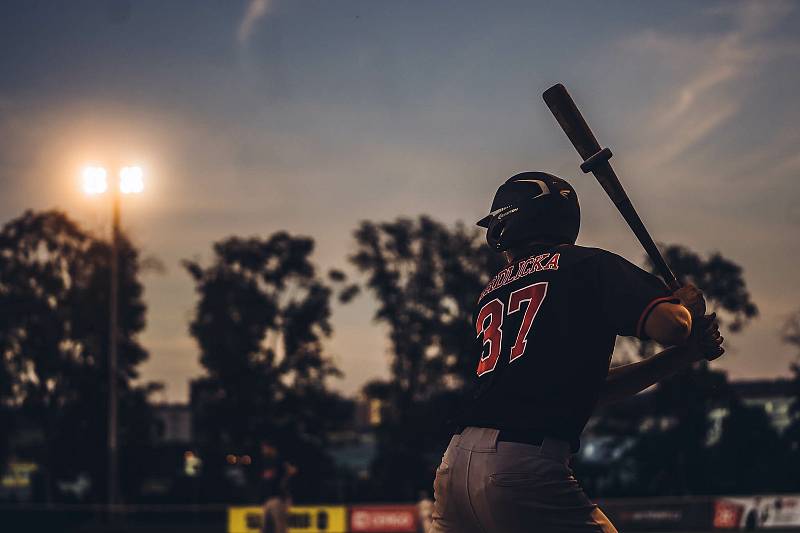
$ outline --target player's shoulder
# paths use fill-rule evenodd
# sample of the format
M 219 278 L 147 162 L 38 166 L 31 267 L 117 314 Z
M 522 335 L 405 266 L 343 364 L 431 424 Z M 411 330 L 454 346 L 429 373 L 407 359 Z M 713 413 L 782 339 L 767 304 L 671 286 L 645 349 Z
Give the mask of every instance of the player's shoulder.
M 575 245 L 561 245 L 558 250 L 569 254 L 579 261 L 590 260 L 604 262 L 622 262 L 632 264 L 629 260 L 613 252 L 600 248 Z
M 572 244 L 564 244 L 557 247 L 553 252 L 560 254 L 566 264 L 580 264 L 588 261 L 590 262 L 600 260 L 609 254 L 614 255 L 610 252 L 599 248 L 588 247 Z
M 572 245 L 560 245 L 557 250 L 562 256 L 562 263 L 566 266 L 574 266 L 585 269 L 588 268 L 594 268 L 602 270 L 609 269 L 627 269 L 631 268 L 638 269 L 638 267 L 625 258 L 613 252 L 601 248 Z

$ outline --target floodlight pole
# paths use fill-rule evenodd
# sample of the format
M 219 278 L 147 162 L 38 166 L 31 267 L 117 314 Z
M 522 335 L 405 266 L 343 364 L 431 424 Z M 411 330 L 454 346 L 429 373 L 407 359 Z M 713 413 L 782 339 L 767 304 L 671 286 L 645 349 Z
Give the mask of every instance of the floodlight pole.
M 112 186 L 110 191 L 112 198 L 112 230 L 110 268 L 109 350 L 108 371 L 108 501 L 109 519 L 113 517 L 113 508 L 118 502 L 118 343 L 119 339 L 118 330 L 119 251 L 120 229 L 120 194 L 119 186 Z

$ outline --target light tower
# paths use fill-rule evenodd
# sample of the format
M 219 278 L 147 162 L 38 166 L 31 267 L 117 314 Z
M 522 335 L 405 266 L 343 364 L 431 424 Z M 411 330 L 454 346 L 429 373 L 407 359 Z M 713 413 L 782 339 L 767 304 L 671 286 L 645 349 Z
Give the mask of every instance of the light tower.
M 110 518 L 113 506 L 119 502 L 118 461 L 118 322 L 119 257 L 121 194 L 139 194 L 144 190 L 143 171 L 139 166 L 126 166 L 119 169 L 117 184 L 110 186 L 112 228 L 110 266 L 109 327 L 108 372 L 108 433 L 107 437 L 108 459 L 107 499 Z M 91 195 L 103 195 L 109 188 L 106 169 L 101 166 L 87 166 L 82 171 L 84 193 Z

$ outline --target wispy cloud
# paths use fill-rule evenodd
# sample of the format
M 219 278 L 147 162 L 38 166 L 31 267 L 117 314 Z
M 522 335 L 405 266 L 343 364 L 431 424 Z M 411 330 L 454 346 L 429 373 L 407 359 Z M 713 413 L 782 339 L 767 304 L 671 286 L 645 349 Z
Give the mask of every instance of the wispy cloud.
M 241 46 L 245 46 L 250 39 L 255 29 L 256 24 L 267 15 L 271 7 L 271 0 L 250 0 L 244 15 L 239 25 L 237 33 L 237 40 Z
M 641 157 L 651 165 L 669 164 L 691 147 L 698 145 L 739 113 L 747 98 L 747 91 L 769 62 L 783 55 L 799 53 L 795 45 L 775 40 L 773 30 L 792 9 L 792 5 L 782 2 L 746 2 L 725 4 L 706 11 L 705 16 L 727 23 L 728 29 L 711 37 L 698 37 L 686 34 L 671 34 L 648 30 L 636 35 L 623 45 L 626 50 L 656 63 L 673 75 L 668 83 L 662 87 L 656 102 L 646 113 L 644 120 L 648 125 L 648 134 L 641 141 Z M 653 153 L 652 146 L 659 146 L 658 153 Z

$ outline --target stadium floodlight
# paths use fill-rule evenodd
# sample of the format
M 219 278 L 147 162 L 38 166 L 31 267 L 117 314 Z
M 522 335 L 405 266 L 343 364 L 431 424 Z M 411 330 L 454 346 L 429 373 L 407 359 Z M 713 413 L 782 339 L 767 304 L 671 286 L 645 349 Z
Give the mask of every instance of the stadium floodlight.
M 109 520 L 112 520 L 112 510 L 119 501 L 118 463 L 118 366 L 119 332 L 118 322 L 119 262 L 121 205 L 121 194 L 131 194 L 140 193 L 144 190 L 143 169 L 137 166 L 127 166 L 119 169 L 117 186 L 110 191 L 112 231 L 110 253 L 110 270 L 108 368 L 108 436 L 108 476 L 107 483 Z M 83 169 L 83 190 L 90 195 L 99 195 L 105 193 L 109 187 L 106 169 L 100 166 L 88 166 Z M 186 457 L 187 465 L 187 475 L 193 476 L 198 474 L 201 460 L 193 455 Z
M 105 168 L 98 166 L 88 166 L 83 169 L 82 173 L 83 189 L 86 194 L 91 195 L 98 195 L 104 193 L 108 188 L 107 177 L 107 173 Z
M 124 194 L 131 194 L 140 193 L 144 190 L 143 173 L 142 167 L 136 166 L 127 166 L 122 168 L 121 169 L 119 175 L 120 182 L 119 183 L 120 191 Z

